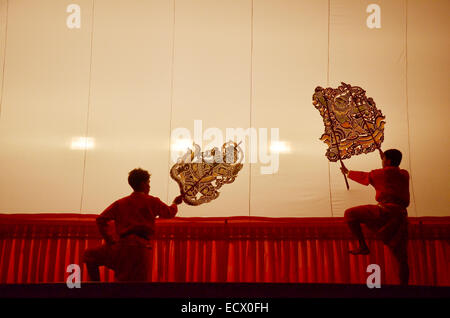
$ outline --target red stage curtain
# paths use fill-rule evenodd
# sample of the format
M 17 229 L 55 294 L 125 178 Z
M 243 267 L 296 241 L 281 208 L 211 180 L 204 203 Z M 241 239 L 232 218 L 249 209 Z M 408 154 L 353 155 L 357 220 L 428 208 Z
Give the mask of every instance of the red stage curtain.
M 352 256 L 347 253 L 350 245 L 355 244 L 342 218 L 285 218 L 231 217 L 227 218 L 177 218 L 169 220 L 158 220 L 153 252 L 152 282 L 275 282 L 298 283 L 341 283 L 364 284 L 369 274 L 365 272 L 369 264 L 380 264 L 383 284 L 397 284 L 396 266 L 388 248 L 366 231 L 372 254 L 365 256 Z M 103 243 L 95 224 L 95 215 L 65 214 L 21 214 L 12 215 L 2 214 L 0 218 L 0 283 L 41 283 L 64 282 L 68 275 L 65 270 L 69 264 L 79 264 L 84 249 Z M 425 217 L 421 218 L 410 218 L 409 237 L 409 262 L 411 271 L 410 284 L 417 285 L 450 286 L 449 258 L 450 244 L 450 217 Z M 101 272 L 101 281 L 114 281 L 114 273 L 104 268 Z M 87 280 L 86 268 L 82 266 L 82 279 Z

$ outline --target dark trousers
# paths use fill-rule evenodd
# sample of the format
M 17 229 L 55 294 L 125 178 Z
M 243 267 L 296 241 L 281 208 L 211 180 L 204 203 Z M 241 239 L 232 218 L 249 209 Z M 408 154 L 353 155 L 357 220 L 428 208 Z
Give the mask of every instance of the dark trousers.
M 116 281 L 150 281 L 152 254 L 152 250 L 150 246 L 141 241 L 128 238 L 119 240 L 116 244 L 105 244 L 95 248 L 87 249 L 84 254 L 83 261 L 86 263 L 90 279 L 93 281 L 100 281 L 98 266 L 105 266 L 115 271 L 115 277 Z
M 398 266 L 400 282 L 403 285 L 407 285 L 409 280 L 409 271 L 407 251 L 407 242 L 408 238 L 407 225 L 407 218 L 406 209 L 392 205 L 388 206 L 370 205 L 363 205 L 347 209 L 344 217 L 354 237 L 360 241 L 365 241 L 363 231 L 362 233 L 361 224 L 365 224 L 370 229 L 375 232 L 380 239 L 389 247 L 393 254 Z

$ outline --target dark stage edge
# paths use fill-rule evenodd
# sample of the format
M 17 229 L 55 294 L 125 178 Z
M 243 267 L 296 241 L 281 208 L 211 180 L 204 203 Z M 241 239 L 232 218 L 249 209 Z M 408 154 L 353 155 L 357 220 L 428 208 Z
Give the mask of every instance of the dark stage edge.
M 280 283 L 88 283 L 81 283 L 81 288 L 68 288 L 65 283 L 41 284 L 0 284 L 0 298 L 157 298 L 161 299 L 174 298 L 257 298 L 387 298 L 450 298 L 450 287 L 414 286 L 383 285 L 379 288 L 370 289 L 365 285 L 327 284 L 302 284 Z

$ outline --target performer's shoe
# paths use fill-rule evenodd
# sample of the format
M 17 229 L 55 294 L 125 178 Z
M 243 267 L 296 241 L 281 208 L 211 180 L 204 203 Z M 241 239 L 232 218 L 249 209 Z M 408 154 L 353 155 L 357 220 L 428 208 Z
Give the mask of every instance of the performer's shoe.
M 370 250 L 367 248 L 360 248 L 362 247 L 355 249 L 354 250 L 350 250 L 349 253 L 353 255 L 366 255 L 370 253 Z

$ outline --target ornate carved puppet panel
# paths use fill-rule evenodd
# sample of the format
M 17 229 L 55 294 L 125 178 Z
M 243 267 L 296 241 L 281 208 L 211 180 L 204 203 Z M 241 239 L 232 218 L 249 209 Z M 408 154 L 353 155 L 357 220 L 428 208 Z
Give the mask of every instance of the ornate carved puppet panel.
M 330 147 L 326 151 L 327 158 L 333 162 L 340 160 L 349 158 L 354 155 L 366 154 L 380 148 L 384 138 L 384 132 L 385 118 L 380 110 L 376 109 L 376 104 L 372 98 L 366 96 L 365 91 L 360 87 L 342 83 L 337 89 L 329 88 L 316 87 L 313 97 L 313 104 L 323 118 L 325 129 L 325 133 L 319 138 Z
M 197 144 L 194 144 L 194 151 L 190 149 L 173 166 L 170 171 L 171 176 L 178 184 L 185 203 L 194 206 L 209 202 L 217 198 L 221 194 L 217 191 L 225 184 L 233 183 L 243 166 L 242 162 L 243 158 L 243 153 L 238 144 L 230 141 L 224 144 L 221 149 L 216 147 L 203 153 Z

